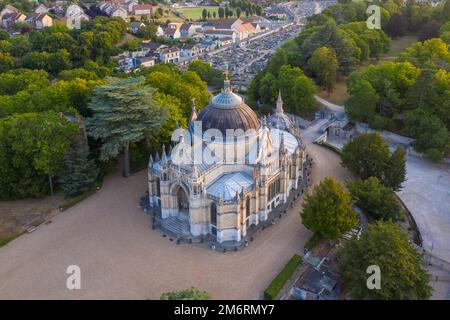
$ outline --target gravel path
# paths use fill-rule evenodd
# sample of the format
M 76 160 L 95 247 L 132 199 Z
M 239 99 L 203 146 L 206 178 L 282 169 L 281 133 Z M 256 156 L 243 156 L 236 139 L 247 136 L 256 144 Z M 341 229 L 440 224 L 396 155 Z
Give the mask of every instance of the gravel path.
M 0 249 L 0 299 L 149 299 L 158 299 L 163 292 L 195 286 L 207 290 L 217 299 L 258 299 L 268 284 L 295 252 L 302 254 L 304 245 L 310 237 L 310 232 L 301 225 L 298 213 L 301 208 L 301 200 L 296 204 L 290 213 L 275 226 L 268 229 L 245 249 L 239 252 L 219 253 L 202 246 L 178 245 L 161 236 L 159 232 L 149 228 L 149 218 L 137 206 L 140 197 L 146 189 L 146 172 L 142 171 L 125 180 L 118 175 L 108 177 L 99 192 L 54 218 L 52 224 L 43 226 L 31 234 L 25 234 Z M 315 159 L 312 177 L 314 184 L 329 174 L 343 180 L 351 175 L 339 165 L 339 157 L 327 149 L 308 144 L 308 151 Z M 81 268 L 81 290 L 66 290 L 66 268 L 73 263 Z

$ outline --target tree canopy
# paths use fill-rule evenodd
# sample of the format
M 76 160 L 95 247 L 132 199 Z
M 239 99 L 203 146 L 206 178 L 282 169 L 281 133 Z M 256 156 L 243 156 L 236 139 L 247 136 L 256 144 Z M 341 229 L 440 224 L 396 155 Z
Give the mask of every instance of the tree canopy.
M 357 206 L 365 212 L 375 219 L 384 220 L 391 220 L 396 221 L 402 217 L 402 210 L 391 188 L 383 186 L 379 180 L 375 177 L 371 177 L 365 180 L 351 181 L 347 182 L 347 186 Z
M 100 159 L 104 161 L 117 156 L 122 150 L 124 154 L 124 176 L 130 176 L 129 157 L 129 147 L 131 142 L 139 142 L 145 138 L 157 135 L 165 124 L 168 116 L 166 110 L 156 103 L 155 96 L 156 90 L 145 84 L 145 78 L 143 77 L 120 79 L 108 78 L 106 84 L 95 88 L 89 107 L 93 111 L 93 116 L 87 119 L 86 124 L 88 130 L 88 134 L 95 139 L 100 139 L 102 143 Z
M 366 133 L 358 136 L 344 145 L 342 152 L 342 162 L 344 166 L 348 168 L 363 179 L 374 177 L 378 178 L 384 185 L 394 190 L 398 190 L 405 179 L 406 174 L 405 163 L 405 152 L 399 148 L 391 155 L 388 144 L 384 141 L 379 133 Z
M 352 208 L 352 204 L 350 194 L 344 190 L 343 186 L 338 181 L 331 177 L 325 177 L 314 189 L 312 193 L 306 196 L 303 211 L 301 214 L 302 222 L 308 229 L 315 233 L 318 237 L 327 239 L 334 240 L 357 225 L 358 221 L 357 214 Z
M 338 264 L 341 275 L 353 299 L 382 300 L 409 300 L 430 299 L 432 288 L 428 285 L 429 278 L 422 264 L 423 262 L 421 254 L 411 245 L 407 235 L 402 229 L 393 223 L 380 221 L 369 225 L 369 230 L 362 234 L 359 240 L 353 239 L 345 243 L 343 248 L 338 253 Z M 366 271 L 371 264 L 380 267 L 381 289 L 368 290 L 367 282 L 369 275 Z

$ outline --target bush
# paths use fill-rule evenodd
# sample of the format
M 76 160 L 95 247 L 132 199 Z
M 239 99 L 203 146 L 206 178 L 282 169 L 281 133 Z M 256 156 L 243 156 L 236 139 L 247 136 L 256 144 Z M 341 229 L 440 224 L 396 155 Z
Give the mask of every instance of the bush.
M 282 270 L 275 278 L 270 284 L 264 292 L 264 297 L 269 300 L 275 300 L 277 296 L 280 292 L 285 284 L 293 274 L 297 268 L 301 263 L 301 258 L 299 255 L 295 254 L 289 261 Z

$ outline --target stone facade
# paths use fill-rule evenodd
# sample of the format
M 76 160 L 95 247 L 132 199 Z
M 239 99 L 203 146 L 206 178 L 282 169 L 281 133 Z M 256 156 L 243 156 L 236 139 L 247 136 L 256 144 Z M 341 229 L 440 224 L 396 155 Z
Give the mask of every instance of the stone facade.
M 154 160 L 151 155 L 148 173 L 149 199 L 151 207 L 160 207 L 162 220 L 173 218 L 189 223 L 191 236 L 195 237 L 210 235 L 216 238 L 216 242 L 234 241 L 238 242 L 244 239 L 250 226 L 267 220 L 270 212 L 279 205 L 285 202 L 290 193 L 299 187 L 303 174 L 303 168 L 306 158 L 306 154 L 298 136 L 298 131 L 292 124 L 282 129 L 271 127 L 271 117 L 261 119 L 261 124 L 257 129 L 256 140 L 251 142 L 250 148 L 256 148 L 256 158 L 253 163 L 246 157 L 225 163 L 203 164 L 177 164 L 172 161 L 172 150 L 167 153 L 163 147 L 161 159 L 158 154 Z M 282 103 L 280 95 L 277 105 L 278 117 L 282 111 Z M 195 104 L 191 117 L 191 123 L 196 119 Z M 230 88 L 221 93 L 234 95 Z M 242 100 L 234 108 L 242 107 Z M 231 101 L 239 100 L 227 99 Z

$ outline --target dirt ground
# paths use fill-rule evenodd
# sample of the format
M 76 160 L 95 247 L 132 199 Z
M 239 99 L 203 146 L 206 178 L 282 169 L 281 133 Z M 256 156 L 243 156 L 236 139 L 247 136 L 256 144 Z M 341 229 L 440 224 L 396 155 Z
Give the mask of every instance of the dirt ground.
M 53 218 L 53 223 L 42 226 L 30 234 L 24 234 L 0 249 L 0 299 L 158 299 L 163 292 L 196 286 L 210 292 L 215 299 L 259 299 L 268 284 L 294 254 L 302 254 L 304 245 L 310 238 L 310 232 L 303 227 L 300 220 L 301 200 L 297 201 L 292 211 L 276 225 L 266 230 L 245 249 L 237 252 L 221 253 L 210 250 L 203 246 L 177 245 L 150 228 L 150 219 L 138 206 L 139 199 L 146 189 L 146 172 L 142 171 L 126 179 L 117 174 L 107 178 L 102 189 L 92 196 Z M 312 179 L 315 184 L 325 176 L 332 175 L 342 180 L 349 177 L 349 172 L 341 167 L 339 158 L 332 151 L 311 144 L 309 151 L 316 159 L 316 165 L 313 169 Z M 81 290 L 67 290 L 66 285 L 67 276 L 66 271 L 69 265 L 78 265 L 81 269 Z
M 44 199 L 25 199 L 13 201 L 0 201 L 0 240 L 3 240 L 13 238 L 21 234 L 29 227 L 38 225 L 42 223 L 59 212 L 58 207 L 64 200 L 62 195 L 56 195 L 53 197 L 48 197 Z
M 333 91 L 330 95 L 324 90 L 319 86 L 317 86 L 317 94 L 318 96 L 331 102 L 338 105 L 344 105 L 345 101 L 349 98 L 348 97 L 346 82 L 346 78 L 344 77 L 338 77 Z

